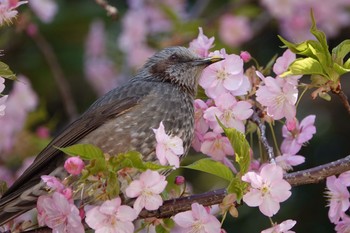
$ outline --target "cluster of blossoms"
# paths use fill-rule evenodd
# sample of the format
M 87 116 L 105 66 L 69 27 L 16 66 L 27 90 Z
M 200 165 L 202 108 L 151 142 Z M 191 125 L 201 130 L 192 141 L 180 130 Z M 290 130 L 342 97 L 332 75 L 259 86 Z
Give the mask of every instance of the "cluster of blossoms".
M 29 5 L 33 11 L 42 22 L 46 23 L 50 23 L 53 19 L 57 12 L 58 8 L 58 7 L 57 3 L 53 0 L 34 0 L 28 1 L 8 0 L 1 0 L 0 3 L 0 26 L 6 23 L 9 24 L 11 23 L 13 19 L 17 16 L 18 12 L 16 8 L 24 4 L 30 3 L 29 4 Z
M 38 97 L 32 89 L 29 80 L 25 77 L 19 74 L 18 81 L 15 82 L 12 90 L 8 97 L 1 97 L 6 99 L 6 114 L 0 118 L 1 131 L 0 132 L 0 151 L 2 155 L 3 155 L 11 149 L 16 138 L 18 132 L 21 131 L 24 125 L 27 118 L 28 113 L 34 110 L 37 105 L 38 101 Z
M 350 205 L 350 194 L 348 189 L 350 186 L 350 172 L 344 172 L 337 177 L 335 176 L 328 177 L 326 182 L 327 190 L 326 194 L 329 199 L 329 205 L 328 203 L 329 208 L 328 217 L 332 223 L 336 224 L 335 231 L 341 233 L 345 233 L 350 231 L 350 216 L 345 212 L 348 212 Z
M 350 24 L 350 16 L 347 10 L 350 5 L 350 2 L 342 0 L 326 1 L 321 4 L 318 0 L 294 1 L 263 0 L 262 0 L 261 1 L 262 5 L 266 7 L 270 14 L 279 21 L 279 27 L 283 35 L 294 41 L 300 41 L 308 39 L 311 34 L 307 33 L 310 27 L 310 9 L 312 9 L 317 18 L 319 28 L 320 28 L 330 37 L 334 37 L 339 33 L 341 28 Z M 328 19 L 332 18 L 332 20 Z

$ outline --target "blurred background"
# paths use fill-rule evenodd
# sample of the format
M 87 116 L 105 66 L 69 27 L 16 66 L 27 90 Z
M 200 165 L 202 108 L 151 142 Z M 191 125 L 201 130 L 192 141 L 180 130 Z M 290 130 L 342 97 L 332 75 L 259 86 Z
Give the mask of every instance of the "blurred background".
M 281 35 L 294 43 L 313 38 L 309 31 L 311 23 L 309 9 L 313 9 L 318 27 L 326 33 L 331 49 L 350 36 L 350 1 L 344 0 L 316 0 L 293 1 L 269 0 L 218 0 L 150 0 L 108 1 L 118 12 L 110 17 L 102 1 L 84 0 L 67 1 L 61 0 L 30 0 L 29 4 L 20 5 L 17 9 L 19 13 L 10 25 L 5 24 L 0 27 L 0 47 L 3 55 L 0 60 L 7 63 L 20 80 L 17 82 L 6 80 L 5 94 L 10 93 L 5 116 L 0 118 L 0 179 L 5 180 L 9 186 L 51 138 L 83 111 L 98 97 L 130 78 L 149 56 L 160 49 L 172 45 L 187 45 L 198 36 L 198 27 L 202 27 L 205 35 L 215 38 L 215 46 L 212 51 L 223 48 L 229 53 L 238 54 L 242 51 L 247 51 L 264 67 L 273 56 L 282 54 L 284 50 L 276 35 Z M 306 156 L 306 162 L 295 170 L 306 169 L 338 159 L 350 154 L 350 118 L 337 96 L 333 95 L 331 102 L 320 99 L 313 100 L 307 91 L 299 105 L 297 118 L 301 119 L 310 114 L 315 114 L 317 133 L 307 146 L 299 154 Z M 325 193 L 325 183 L 294 187 L 292 197 L 282 205 L 281 211 L 273 219 L 276 223 L 293 218 L 298 224 L 292 229 L 297 232 L 333 232 L 334 226 L 328 221 Z M 258 232 L 269 227 L 271 222 L 256 209 L 239 206 L 239 219 L 228 217 L 223 226 L 229 232 Z M 224 182 L 212 176 L 197 172 L 179 169 L 191 184 L 195 193 L 199 193 L 226 186 Z M 350 96 L 350 77 L 345 75 L 342 79 L 342 86 L 345 93 Z M 198 157 L 194 156 L 186 158 L 185 165 Z M 301 80 L 308 83 L 310 78 L 305 77 Z M 248 62 L 247 67 L 253 64 Z

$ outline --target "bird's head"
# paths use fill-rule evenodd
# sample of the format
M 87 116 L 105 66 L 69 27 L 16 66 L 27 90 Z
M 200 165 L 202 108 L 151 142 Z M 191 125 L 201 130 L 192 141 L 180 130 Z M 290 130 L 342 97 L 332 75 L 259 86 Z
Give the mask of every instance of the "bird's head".
M 223 60 L 223 58 L 217 57 L 202 58 L 190 50 L 184 47 L 170 47 L 162 50 L 153 55 L 146 63 L 143 69 L 147 71 L 151 77 L 160 81 L 165 82 L 169 82 L 182 88 L 194 95 L 195 95 L 197 88 L 198 80 L 203 70 L 208 66 L 213 63 Z

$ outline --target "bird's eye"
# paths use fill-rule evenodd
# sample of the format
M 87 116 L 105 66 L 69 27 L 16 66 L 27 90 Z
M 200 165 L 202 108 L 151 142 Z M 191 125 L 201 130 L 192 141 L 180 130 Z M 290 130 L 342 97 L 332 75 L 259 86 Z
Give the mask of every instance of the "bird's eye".
M 170 60 L 175 61 L 179 60 L 179 56 L 175 53 L 170 56 Z

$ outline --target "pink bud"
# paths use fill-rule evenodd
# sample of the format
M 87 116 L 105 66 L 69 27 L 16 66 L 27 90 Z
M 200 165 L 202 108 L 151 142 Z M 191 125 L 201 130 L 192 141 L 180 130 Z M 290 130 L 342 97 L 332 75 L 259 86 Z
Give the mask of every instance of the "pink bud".
M 71 199 L 73 196 L 73 192 L 71 188 L 67 188 L 63 189 L 61 193 L 64 195 L 67 200 L 71 200 Z
M 69 157 L 65 162 L 64 167 L 68 173 L 72 174 L 73 175 L 78 175 L 80 174 L 82 170 L 85 166 L 84 162 L 78 157 Z
M 39 138 L 45 139 L 49 138 L 50 134 L 50 132 L 48 128 L 44 126 L 41 126 L 36 129 L 36 133 Z
M 296 130 L 296 123 L 297 125 L 296 118 L 291 119 L 293 120 L 287 120 L 286 125 L 286 126 L 289 132 L 290 130 L 290 132 L 293 131 L 295 128 Z
M 178 176 L 175 178 L 175 182 L 173 182 L 177 185 L 181 185 L 185 183 L 185 178 L 182 176 Z
M 250 61 L 251 60 L 251 56 L 249 52 L 245 51 L 241 51 L 240 56 L 242 60 L 246 63 Z
M 26 30 L 27 34 L 31 37 L 33 37 L 38 33 L 38 29 L 36 24 L 32 23 L 31 23 L 27 26 Z

